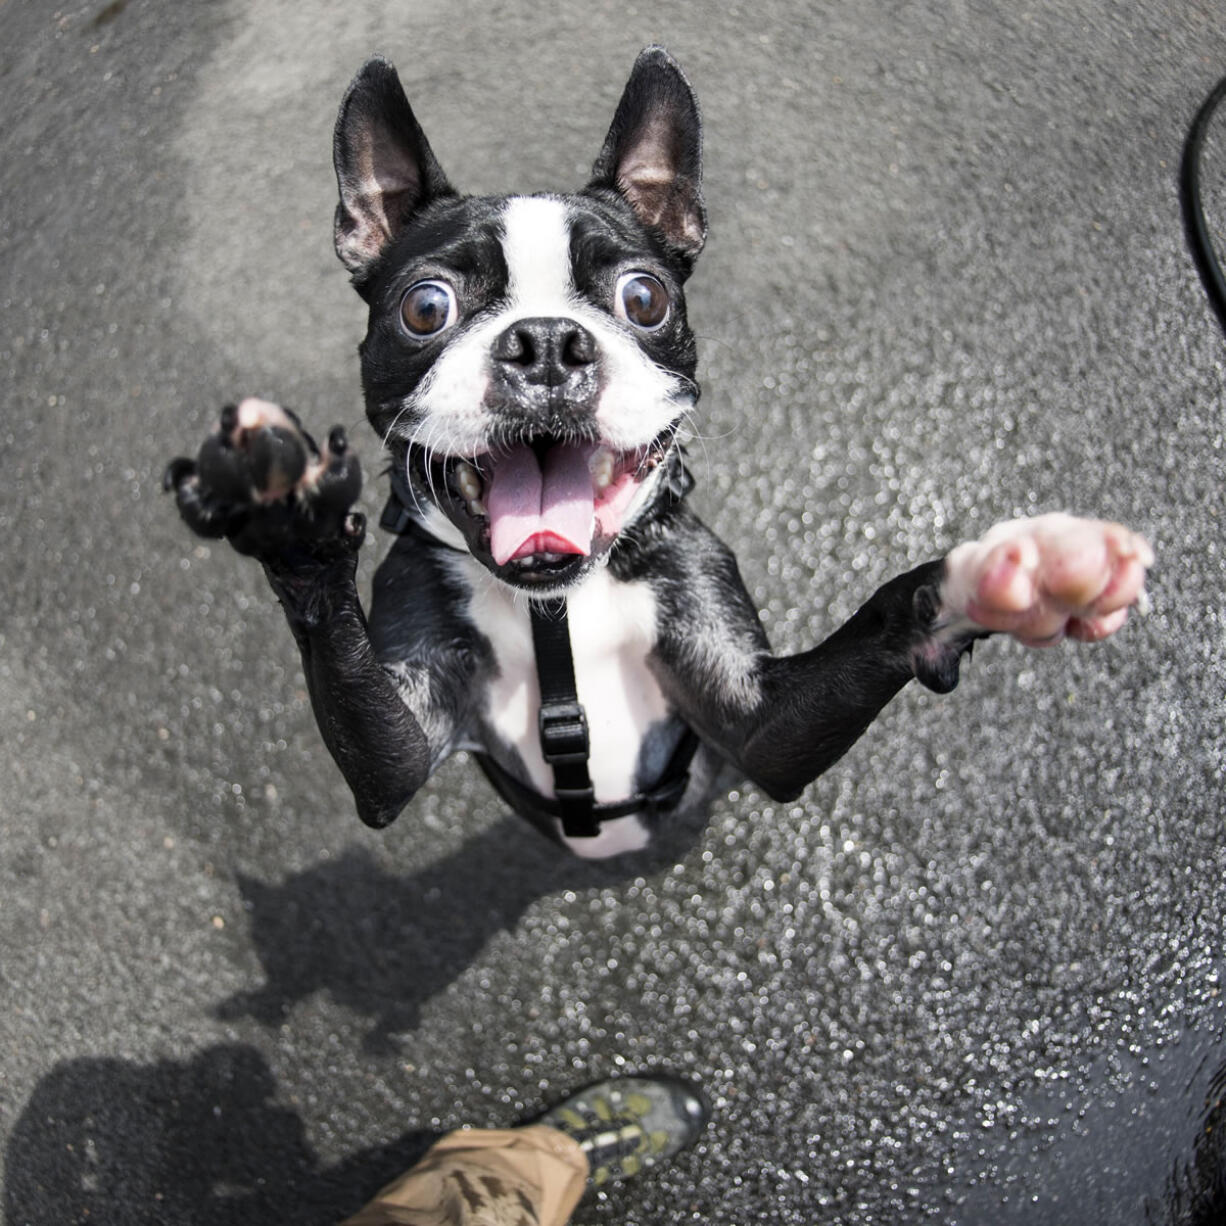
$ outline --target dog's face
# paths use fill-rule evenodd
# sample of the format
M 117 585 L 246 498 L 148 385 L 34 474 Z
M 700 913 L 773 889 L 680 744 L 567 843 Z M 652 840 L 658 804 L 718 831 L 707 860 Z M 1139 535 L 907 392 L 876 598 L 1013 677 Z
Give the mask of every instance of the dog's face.
M 682 288 L 706 236 L 700 187 L 700 128 L 694 97 L 678 67 L 657 47 L 639 56 L 588 186 L 574 195 L 459 197 L 442 174 L 389 63 L 368 61 L 347 92 L 337 123 L 335 157 L 341 196 L 337 217 L 337 250 L 370 308 L 369 330 L 360 352 L 368 416 L 403 471 L 428 527 L 453 543 L 458 532 L 469 551 L 502 580 L 520 587 L 563 588 L 579 579 L 658 496 L 677 458 L 676 431 L 697 400 L 694 339 L 686 321 Z

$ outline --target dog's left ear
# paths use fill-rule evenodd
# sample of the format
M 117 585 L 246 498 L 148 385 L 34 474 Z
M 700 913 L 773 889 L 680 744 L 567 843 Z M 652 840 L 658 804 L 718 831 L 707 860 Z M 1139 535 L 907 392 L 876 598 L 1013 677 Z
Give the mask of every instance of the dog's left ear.
M 340 194 L 335 226 L 335 243 L 338 256 L 350 271 L 360 292 L 374 264 L 394 237 L 430 200 L 455 195 L 410 107 L 393 65 L 379 56 L 367 61 L 349 86 L 339 110 L 334 136 L 334 162 Z
M 661 46 L 645 48 L 636 61 L 603 147 L 595 163 L 588 189 L 610 188 L 622 194 L 643 223 L 656 230 L 688 267 L 702 250 L 708 230 L 701 190 L 701 124 L 696 98 L 680 67 Z

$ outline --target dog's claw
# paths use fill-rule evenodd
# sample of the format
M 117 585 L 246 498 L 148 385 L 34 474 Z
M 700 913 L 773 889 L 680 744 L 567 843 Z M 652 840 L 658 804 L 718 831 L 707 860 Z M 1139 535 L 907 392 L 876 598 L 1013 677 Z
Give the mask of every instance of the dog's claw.
M 195 475 L 196 471 L 196 465 L 194 461 L 186 457 L 175 457 L 167 466 L 163 473 L 162 484 L 164 492 L 170 492 L 178 489 L 182 482 Z
M 222 407 L 219 418 L 218 432 L 221 437 L 224 446 L 230 446 L 238 423 L 238 405 L 233 403 L 228 403 Z

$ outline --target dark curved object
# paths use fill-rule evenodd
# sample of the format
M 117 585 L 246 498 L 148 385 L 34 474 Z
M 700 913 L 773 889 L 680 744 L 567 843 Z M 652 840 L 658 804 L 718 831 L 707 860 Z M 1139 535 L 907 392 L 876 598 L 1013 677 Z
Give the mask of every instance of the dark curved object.
M 1223 77 L 1203 102 L 1191 124 L 1184 145 L 1179 178 L 1180 199 L 1186 237 L 1193 259 L 1211 305 L 1222 328 L 1226 334 L 1226 281 L 1206 222 L 1200 188 L 1201 153 L 1210 122 L 1226 93 L 1226 77 Z

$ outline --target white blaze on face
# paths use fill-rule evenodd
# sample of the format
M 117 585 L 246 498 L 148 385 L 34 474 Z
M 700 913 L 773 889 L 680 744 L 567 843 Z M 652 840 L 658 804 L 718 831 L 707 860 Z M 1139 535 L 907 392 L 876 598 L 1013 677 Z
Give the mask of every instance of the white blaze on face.
M 522 318 L 574 316 L 581 305 L 576 299 L 571 269 L 570 246 L 570 225 L 563 200 L 552 197 L 513 197 L 507 201 L 502 220 L 503 230 L 502 246 L 509 273 L 506 324 Z
M 501 241 L 508 272 L 506 304 L 494 314 L 462 330 L 452 340 L 415 393 L 409 406 L 420 422 L 413 438 L 439 454 L 475 456 L 486 450 L 492 420 L 484 404 L 491 380 L 491 348 L 499 336 L 516 321 L 531 318 L 569 318 L 587 329 L 597 341 L 601 371 L 596 416 L 603 442 L 619 452 L 650 444 L 685 407 L 671 398 L 682 386 L 665 370 L 655 364 L 611 313 L 612 303 L 595 305 L 576 291 L 571 264 L 571 222 L 567 200 L 555 196 L 509 197 L 501 217 Z

